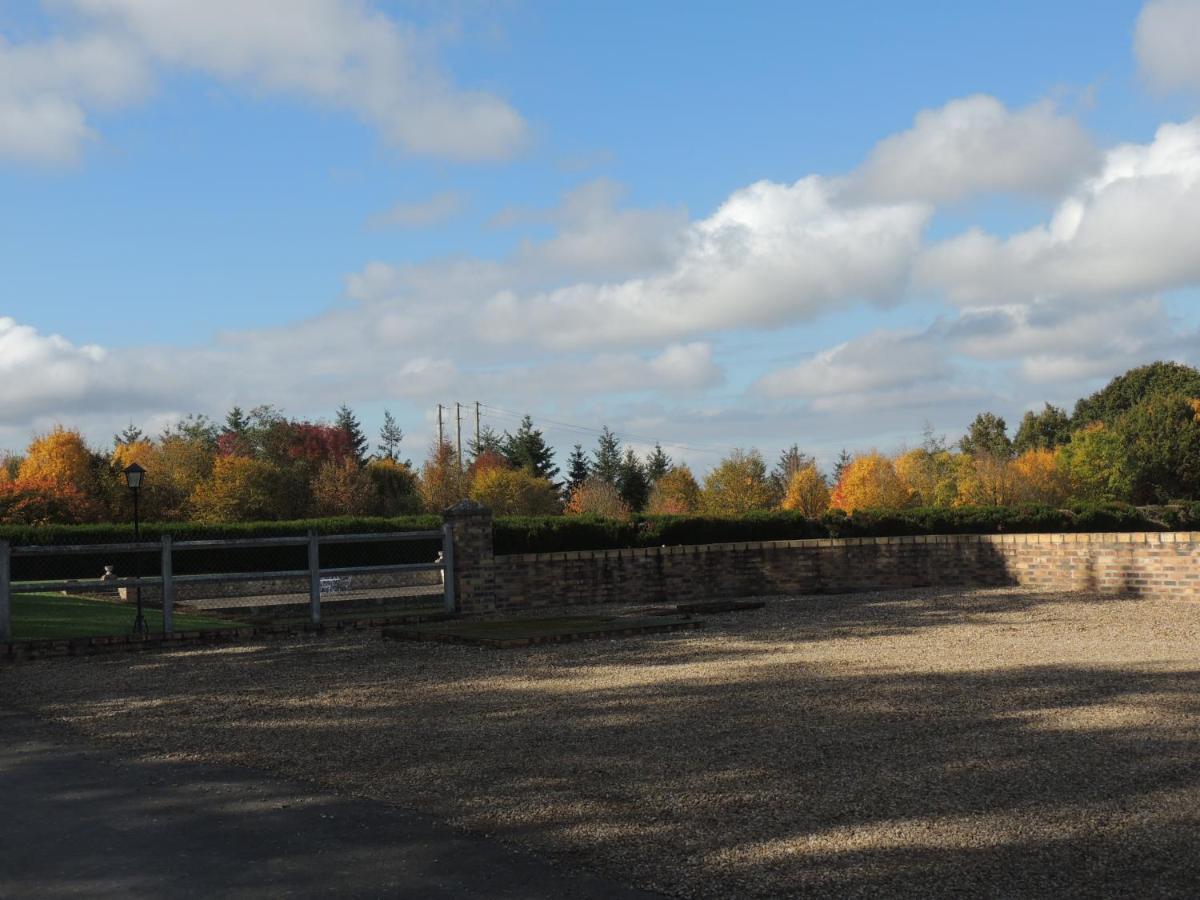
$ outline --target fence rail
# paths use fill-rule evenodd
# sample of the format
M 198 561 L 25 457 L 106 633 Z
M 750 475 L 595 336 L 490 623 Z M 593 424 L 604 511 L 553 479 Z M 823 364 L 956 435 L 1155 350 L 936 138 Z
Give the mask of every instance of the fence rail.
M 12 596 L 14 592 L 79 591 L 107 591 L 122 587 L 128 589 L 156 588 L 161 589 L 163 632 L 172 632 L 176 585 L 302 579 L 308 579 L 310 618 L 315 625 L 321 622 L 322 578 L 438 571 L 442 572 L 444 604 L 447 611 L 454 612 L 452 533 L 448 524 L 441 530 L 355 534 L 288 536 L 259 538 L 212 539 L 174 542 L 168 534 L 156 542 L 49 546 L 38 545 L 14 546 L 0 540 L 0 640 L 12 640 Z M 12 559 L 98 554 L 129 554 L 156 553 L 160 559 L 158 575 L 90 579 L 40 580 L 12 581 Z M 176 553 L 192 551 L 211 551 L 273 547 L 307 547 L 308 568 L 277 571 L 237 571 L 174 575 Z M 434 540 L 441 541 L 441 553 L 437 562 L 323 567 L 319 559 L 321 545 L 367 544 Z

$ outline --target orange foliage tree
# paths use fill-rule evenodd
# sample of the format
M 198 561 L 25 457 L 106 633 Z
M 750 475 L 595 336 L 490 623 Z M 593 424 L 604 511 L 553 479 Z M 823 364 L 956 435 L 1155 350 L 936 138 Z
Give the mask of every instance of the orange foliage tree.
M 86 496 L 93 496 L 95 491 L 94 458 L 79 431 L 56 426 L 50 433 L 35 438 L 30 444 L 18 471 L 18 480 L 72 487 Z
M 378 512 L 385 516 L 400 516 L 419 512 L 422 507 L 417 475 L 408 464 L 384 457 L 372 460 L 366 465 L 366 473 L 374 484 Z
M 700 487 L 688 466 L 681 464 L 671 468 L 654 482 L 646 506 L 646 512 L 655 515 L 690 515 L 699 511 L 701 500 Z
M 1070 488 L 1068 477 L 1058 464 L 1055 451 L 1048 449 L 1036 449 L 1025 452 L 1010 463 L 1014 497 L 1019 502 L 1033 502 L 1059 506 L 1068 499 Z
M 592 515 L 607 518 L 625 520 L 631 517 L 632 511 L 622 499 L 615 486 L 597 477 L 589 477 L 573 490 L 565 508 L 566 515 Z
M 422 467 L 419 485 L 420 493 L 426 510 L 433 513 L 439 513 L 466 497 L 468 490 L 467 477 L 460 464 L 454 446 L 445 441 L 439 446 L 436 441 L 431 448 L 427 459 Z
M 899 477 L 891 460 L 882 454 L 873 451 L 854 458 L 844 469 L 831 499 L 833 506 L 848 512 L 865 508 L 882 508 L 895 509 L 910 506 L 912 499 L 912 492 Z
M 339 459 L 329 459 L 320 466 L 311 484 L 313 510 L 317 516 L 359 516 L 372 514 L 378 507 L 375 483 L 368 472 L 363 469 L 352 456 Z
M 814 465 L 808 465 L 795 472 L 789 481 L 786 493 L 781 506 L 785 510 L 797 511 L 808 517 L 818 517 L 828 509 L 830 501 L 830 492 L 825 480 Z
M 215 459 L 211 476 L 197 485 L 190 500 L 195 517 L 201 521 L 220 522 L 267 520 L 282 518 L 281 500 L 289 494 L 283 474 L 277 465 L 264 461 L 241 456 L 222 456 Z

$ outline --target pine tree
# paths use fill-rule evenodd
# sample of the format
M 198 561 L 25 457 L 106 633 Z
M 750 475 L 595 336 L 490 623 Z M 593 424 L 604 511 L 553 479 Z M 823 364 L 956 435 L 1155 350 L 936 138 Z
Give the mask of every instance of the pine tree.
M 490 426 L 483 426 L 478 437 L 469 439 L 468 448 L 472 463 L 484 453 L 489 452 L 503 455 L 504 441 L 501 435 L 497 434 Z
M 833 484 L 836 485 L 841 482 L 842 476 L 848 466 L 849 466 L 853 459 L 844 447 L 840 452 L 835 462 L 833 470 Z
M 225 432 L 239 436 L 244 435 L 251 423 L 240 407 L 235 405 L 227 414 L 224 428 Z
M 364 463 L 369 444 L 368 440 L 362 429 L 361 425 L 350 407 L 343 403 L 338 409 L 336 415 L 335 426 L 345 434 L 353 459 L 360 464 Z
M 568 460 L 567 483 L 568 492 L 574 490 L 591 476 L 591 467 L 581 444 L 576 443 Z
M 519 469 L 524 469 L 536 476 L 553 481 L 560 471 L 554 463 L 554 453 L 552 448 L 546 443 L 540 430 L 533 427 L 532 417 L 525 415 L 516 433 L 511 435 L 506 433 L 503 440 L 502 453 L 512 466 Z
M 660 443 L 656 442 L 653 451 L 647 459 L 646 464 L 646 474 L 651 486 L 670 470 L 673 461 L 664 451 Z
M 592 473 L 594 477 L 609 484 L 615 485 L 621 463 L 621 444 L 618 438 L 608 427 L 604 426 L 594 454 L 595 461 L 592 467 Z
M 650 485 L 646 470 L 631 446 L 627 447 L 618 468 L 616 487 L 621 498 L 632 511 L 637 512 L 644 508 L 649 495 Z
M 143 440 L 145 436 L 141 429 L 131 423 L 118 434 L 114 435 L 114 444 L 118 446 L 125 445 L 130 445 Z
M 404 434 L 389 410 L 385 408 L 383 423 L 380 429 L 380 453 L 381 457 L 393 462 L 398 461 L 400 447 Z
M 780 457 L 770 476 L 772 491 L 777 505 L 783 502 L 793 478 L 798 472 L 815 464 L 815 459 L 811 456 L 800 451 L 797 444 L 793 444 L 787 449 L 780 453 Z

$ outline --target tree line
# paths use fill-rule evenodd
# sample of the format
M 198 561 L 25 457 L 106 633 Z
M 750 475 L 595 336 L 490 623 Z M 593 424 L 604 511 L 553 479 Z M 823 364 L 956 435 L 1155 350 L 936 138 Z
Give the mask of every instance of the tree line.
M 528 415 L 512 433 L 485 428 L 469 444 L 462 460 L 449 442 L 433 443 L 420 466 L 402 457 L 403 433 L 388 410 L 373 448 L 353 410 L 343 404 L 330 422 L 289 418 L 273 406 L 230 410 L 222 422 L 192 415 L 152 437 L 132 425 L 114 437 L 111 451 L 93 450 L 77 430 L 60 427 L 34 438 L 25 453 L 0 460 L 0 524 L 37 524 L 121 521 L 129 514 L 122 470 L 135 461 L 149 472 L 141 498 L 146 520 L 233 522 L 345 515 L 395 516 L 440 511 L 465 496 L 477 499 L 499 515 L 592 515 L 620 519 L 637 514 L 738 516 L 755 510 L 786 509 L 816 517 L 829 509 L 935 507 L 1112 501 L 1152 504 L 1200 497 L 1200 370 L 1161 362 L 1129 371 L 1067 412 L 1050 404 L 1025 414 L 1012 437 L 1004 419 L 988 411 L 978 414 L 962 438 L 952 445 L 927 428 L 921 446 L 892 453 L 843 451 L 829 471 L 822 471 L 813 457 L 792 444 L 770 467 L 759 450 L 732 450 L 701 480 L 657 445 L 641 456 L 605 426 L 591 450 L 575 444 L 561 472 L 553 449 Z

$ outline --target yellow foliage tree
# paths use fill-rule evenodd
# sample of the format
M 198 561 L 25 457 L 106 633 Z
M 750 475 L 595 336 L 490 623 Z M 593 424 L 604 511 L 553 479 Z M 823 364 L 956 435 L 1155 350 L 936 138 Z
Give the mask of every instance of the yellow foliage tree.
M 919 448 L 906 452 L 895 459 L 894 466 L 898 476 L 913 495 L 913 502 L 921 506 L 948 507 L 955 504 L 958 493 L 956 469 L 956 457 L 946 450 L 932 452 Z
M 783 509 L 797 511 L 808 517 L 818 517 L 828 509 L 830 501 L 830 492 L 824 478 L 813 465 L 808 465 L 794 473 L 788 485 L 786 494 L 781 505 Z
M 882 454 L 873 451 L 854 458 L 844 469 L 840 480 L 833 493 L 831 500 L 833 507 L 851 512 L 857 509 L 872 508 L 898 509 L 911 505 L 913 494 L 910 488 L 901 480 L 891 460 Z
M 1022 454 L 1010 463 L 1014 496 L 1018 502 L 1033 502 L 1059 506 L 1067 500 L 1070 492 L 1068 478 L 1058 464 L 1055 451 L 1047 449 L 1035 449 Z
M 459 463 L 454 447 L 445 441 L 439 446 L 436 442 L 431 448 L 427 460 L 422 466 L 419 489 L 426 510 L 433 513 L 439 513 L 468 496 L 468 486 L 466 475 Z
M 553 484 L 546 479 L 539 477 L 524 469 L 515 470 L 493 467 L 480 470 L 472 480 L 469 491 L 470 498 L 489 508 L 496 515 L 556 515 L 561 511 L 558 493 Z
M 366 466 L 366 472 L 374 484 L 379 512 L 385 516 L 398 516 L 419 512 L 422 507 L 417 475 L 408 464 L 387 458 L 372 459 Z
M 37 437 L 30 444 L 18 471 L 18 479 L 31 482 L 43 482 L 70 486 L 85 495 L 93 495 L 96 488 L 92 455 L 79 431 L 57 426 L 47 434 Z
M 656 480 L 650 492 L 645 511 L 653 515 L 691 515 L 698 511 L 701 501 L 700 487 L 688 466 L 682 464 L 673 467 Z
M 964 454 L 957 458 L 958 477 L 957 482 L 958 488 L 957 505 L 1008 505 L 1017 501 L 1018 493 L 1014 471 L 1009 461 L 997 455 L 985 453 L 975 455 Z
M 223 522 L 267 520 L 280 518 L 282 501 L 286 498 L 288 491 L 282 471 L 272 463 L 243 456 L 223 456 L 215 459 L 211 476 L 197 485 L 190 500 L 195 518 L 202 521 Z
M 756 510 L 768 509 L 772 506 L 773 494 L 767 475 L 766 465 L 758 450 L 744 451 L 736 448 L 706 476 L 702 493 L 702 509 L 711 515 L 738 516 Z

